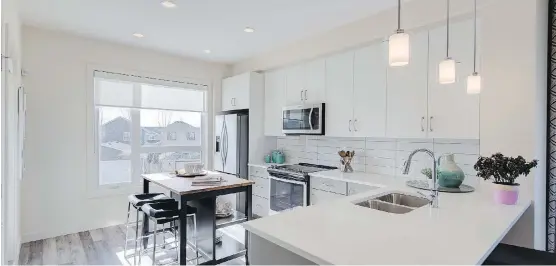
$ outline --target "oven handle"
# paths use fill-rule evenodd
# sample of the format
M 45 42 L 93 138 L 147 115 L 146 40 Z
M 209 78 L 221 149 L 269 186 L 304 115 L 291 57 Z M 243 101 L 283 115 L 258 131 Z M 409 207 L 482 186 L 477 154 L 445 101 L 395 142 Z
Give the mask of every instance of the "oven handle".
M 285 179 L 273 176 L 269 174 L 270 179 L 275 179 L 273 180 L 280 181 L 290 183 L 302 185 L 306 186 L 306 182 L 297 181 L 288 179 Z

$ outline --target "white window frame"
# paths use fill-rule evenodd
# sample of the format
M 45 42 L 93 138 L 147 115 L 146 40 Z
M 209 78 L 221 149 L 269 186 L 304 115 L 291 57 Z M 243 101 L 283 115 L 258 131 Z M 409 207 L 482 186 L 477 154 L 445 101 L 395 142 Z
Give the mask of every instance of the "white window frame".
M 133 138 L 134 134 L 141 134 L 141 129 L 140 122 L 133 121 L 140 121 L 140 109 L 130 108 L 131 124 L 131 149 L 139 152 L 133 153 L 130 159 L 132 167 L 131 171 L 132 179 L 130 183 L 124 183 L 103 185 L 99 185 L 99 114 L 95 102 L 95 96 L 94 73 L 97 71 L 117 73 L 146 77 L 154 77 L 159 79 L 170 80 L 181 82 L 188 82 L 203 85 L 199 90 L 205 91 L 204 98 L 204 112 L 201 112 L 202 119 L 201 124 L 201 160 L 206 165 L 210 164 L 211 158 L 212 142 L 207 140 L 212 139 L 212 113 L 212 92 L 210 82 L 204 80 L 170 77 L 165 75 L 124 70 L 111 67 L 95 65 L 88 65 L 87 68 L 87 171 L 87 193 L 90 198 L 127 194 L 142 191 L 141 168 L 132 166 L 136 165 L 140 165 L 140 154 L 154 152 L 167 152 L 180 151 L 181 148 L 169 147 L 143 147 L 140 142 L 140 138 Z M 134 96 L 134 100 L 141 100 L 141 95 L 137 93 Z M 149 84 L 158 85 L 158 84 L 145 81 L 144 84 Z M 140 83 L 134 83 L 134 86 L 140 86 Z M 182 111 L 180 110 L 166 110 L 169 111 Z

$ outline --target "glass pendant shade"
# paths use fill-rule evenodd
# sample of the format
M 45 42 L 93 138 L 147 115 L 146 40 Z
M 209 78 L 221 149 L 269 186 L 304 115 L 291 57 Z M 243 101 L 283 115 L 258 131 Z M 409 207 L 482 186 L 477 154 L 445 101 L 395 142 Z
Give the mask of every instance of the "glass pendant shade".
M 398 31 L 397 33 L 390 36 L 389 41 L 389 64 L 394 67 L 399 66 L 404 66 L 409 64 L 410 50 L 409 35 L 402 31 Z
M 481 91 L 481 81 L 482 83 L 481 76 L 477 73 L 473 73 L 472 75 L 468 76 L 467 81 L 467 94 L 479 94 Z
M 439 77 L 439 83 L 442 84 L 451 84 L 456 82 L 456 61 L 450 58 L 448 58 L 440 62 L 438 71 Z

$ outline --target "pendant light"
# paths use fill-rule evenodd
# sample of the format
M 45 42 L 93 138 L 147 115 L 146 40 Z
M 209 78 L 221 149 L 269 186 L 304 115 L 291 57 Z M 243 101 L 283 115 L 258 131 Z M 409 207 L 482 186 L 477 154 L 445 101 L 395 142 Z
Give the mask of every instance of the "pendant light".
M 472 75 L 468 76 L 467 81 L 467 93 L 470 94 L 479 94 L 481 90 L 481 77 L 477 71 L 476 69 L 477 61 L 477 1 L 475 0 L 474 3 L 474 60 L 474 64 L 473 71 Z
M 409 64 L 410 52 L 409 35 L 405 33 L 403 29 L 401 29 L 401 0 L 398 0 L 398 28 L 394 34 L 389 37 L 389 62 L 390 66 L 395 67 L 400 66 L 404 66 Z
M 450 34 L 449 36 L 450 28 L 450 0 L 447 0 L 447 24 L 446 26 L 447 30 L 446 37 L 447 35 L 446 48 L 446 59 L 439 63 L 439 84 L 450 84 L 455 83 L 456 79 L 456 62 L 449 55 L 449 46 Z

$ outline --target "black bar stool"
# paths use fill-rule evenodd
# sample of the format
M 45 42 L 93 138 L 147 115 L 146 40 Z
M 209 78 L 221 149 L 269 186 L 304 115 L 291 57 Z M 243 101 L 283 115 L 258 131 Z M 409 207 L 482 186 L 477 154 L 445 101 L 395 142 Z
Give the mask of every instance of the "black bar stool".
M 141 208 L 144 204 L 158 202 L 175 202 L 175 200 L 166 196 L 162 193 L 146 193 L 142 194 L 133 194 L 128 196 L 128 203 L 126 225 L 125 241 L 124 250 L 124 257 L 127 261 L 127 253 L 128 241 L 135 240 L 134 255 L 134 265 L 136 264 L 137 244 L 139 237 L 139 226 L 140 224 L 139 217 L 141 213 Z M 136 210 L 135 233 L 135 239 L 129 237 L 129 227 L 130 223 L 129 221 L 131 210 L 132 205 Z M 141 223 L 145 221 L 141 221 Z
M 161 202 L 144 204 L 141 208 L 143 212 L 147 215 L 148 219 L 154 222 L 154 229 L 152 234 L 153 238 L 153 244 L 152 259 L 153 265 L 157 264 L 155 258 L 157 246 L 156 241 L 157 235 L 160 231 L 163 235 L 164 243 L 160 244 L 163 248 L 167 245 L 174 244 L 176 251 L 176 259 L 178 259 L 179 252 L 186 252 L 186 250 L 179 250 L 179 237 L 176 222 L 179 221 L 179 206 L 178 202 L 175 201 L 171 202 Z M 186 205 L 187 211 L 186 219 L 191 217 L 193 226 L 193 244 L 196 254 L 195 258 L 188 260 L 189 261 L 195 260 L 199 258 L 199 254 L 197 246 L 197 232 L 196 213 L 197 209 Z M 170 243 L 166 243 L 165 239 L 165 234 L 169 232 L 173 233 L 174 241 Z M 141 255 L 148 250 L 141 245 L 141 249 L 139 253 L 139 265 L 141 262 Z M 149 237 L 149 234 L 141 237 L 138 241 Z M 158 229 L 158 224 L 162 224 L 162 229 Z M 165 228 L 167 224 L 169 228 Z

